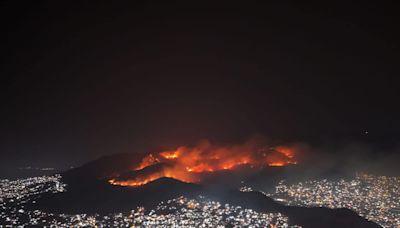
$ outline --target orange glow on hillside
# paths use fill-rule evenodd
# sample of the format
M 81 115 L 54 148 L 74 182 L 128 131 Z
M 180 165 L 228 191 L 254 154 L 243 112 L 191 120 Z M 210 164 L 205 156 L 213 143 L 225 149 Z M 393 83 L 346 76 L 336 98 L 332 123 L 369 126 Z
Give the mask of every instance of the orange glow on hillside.
M 189 147 L 185 146 L 179 147 L 175 150 L 164 151 L 156 154 L 150 154 L 144 157 L 140 163 L 136 167 L 133 172 L 139 173 L 148 167 L 158 164 L 167 164 L 161 168 L 163 169 L 144 174 L 139 174 L 133 178 L 129 179 L 122 179 L 118 177 L 113 178 L 108 182 L 114 185 L 129 186 L 140 186 L 162 177 L 168 177 L 180 180 L 184 182 L 196 183 L 201 181 L 201 174 L 225 170 L 231 170 L 243 165 L 248 165 L 252 167 L 275 166 L 284 166 L 290 164 L 296 164 L 295 153 L 293 149 L 281 146 L 270 148 L 252 141 L 240 145 L 220 146 L 211 145 L 207 140 L 194 147 Z

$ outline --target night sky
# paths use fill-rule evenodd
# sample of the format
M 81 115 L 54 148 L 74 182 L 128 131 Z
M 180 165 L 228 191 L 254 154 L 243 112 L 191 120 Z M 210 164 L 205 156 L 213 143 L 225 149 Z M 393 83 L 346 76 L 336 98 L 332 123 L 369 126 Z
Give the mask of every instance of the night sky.
M 1 51 L 3 58 L 1 64 L 0 165 L 18 166 L 28 164 L 43 166 L 67 166 L 81 163 L 106 154 L 154 150 L 161 148 L 194 143 L 203 138 L 218 142 L 233 142 L 259 134 L 280 142 L 306 142 L 312 144 L 332 144 L 357 141 L 384 147 L 393 147 L 398 145 L 400 135 L 399 46 L 398 12 L 394 6 L 377 1 L 373 3 L 362 2 L 306 3 L 298 1 L 281 1 L 262 5 L 249 3 L 235 4 L 230 1 L 182 1 L 178 2 L 162 1 L 94 1 L 90 3 L 63 1 L 1 1 Z

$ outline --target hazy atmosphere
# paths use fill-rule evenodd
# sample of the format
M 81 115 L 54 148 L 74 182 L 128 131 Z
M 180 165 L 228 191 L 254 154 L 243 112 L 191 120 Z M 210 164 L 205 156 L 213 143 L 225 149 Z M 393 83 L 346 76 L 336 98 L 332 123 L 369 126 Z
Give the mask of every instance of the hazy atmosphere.
M 342 1 L 320 2 L 281 1 L 264 3 L 221 1 L 113 1 L 75 2 L 63 1 L 2 1 L 0 17 L 2 26 L 0 75 L 0 178 L 18 178 L 0 180 L 7 211 L 0 215 L 0 224 L 17 225 L 75 225 L 75 215 L 85 213 L 113 213 L 137 210 L 143 220 L 133 220 L 125 225 L 161 226 L 166 220 L 146 214 L 149 207 L 158 212 L 177 204 L 189 210 L 214 205 L 210 199 L 254 209 L 255 220 L 248 221 L 226 208 L 237 221 L 213 222 L 206 225 L 278 227 L 320 227 L 330 223 L 334 227 L 341 227 L 344 220 L 353 227 L 393 227 L 400 224 L 399 202 L 400 150 L 400 90 L 398 9 L 389 2 Z M 19 208 L 11 196 L 26 196 L 21 214 L 41 210 L 44 218 L 50 218 L 49 211 L 58 215 L 53 222 L 40 224 L 39 220 L 24 221 L 25 217 L 14 217 Z M 110 221 L 97 214 L 79 224 L 110 225 Z M 170 221 L 180 221 L 179 226 L 200 226 L 195 221 L 206 221 L 210 218 L 185 220 L 182 214 Z M 17 191 L 9 186 L 19 186 L 24 189 L 37 184 L 41 186 L 40 193 Z M 363 189 L 374 189 L 374 199 L 369 199 Z M 32 195 L 43 195 L 33 201 Z M 62 217 L 63 213 L 69 213 L 72 217 Z M 90 195 L 94 188 L 97 195 Z M 372 202 L 366 206 L 360 202 Z M 95 207 L 102 211 L 91 211 Z

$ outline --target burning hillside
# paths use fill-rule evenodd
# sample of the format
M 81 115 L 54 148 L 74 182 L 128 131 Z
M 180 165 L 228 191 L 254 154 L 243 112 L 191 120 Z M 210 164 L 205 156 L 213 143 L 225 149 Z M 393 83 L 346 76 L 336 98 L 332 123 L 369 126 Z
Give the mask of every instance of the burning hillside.
M 205 141 L 194 147 L 183 146 L 173 150 L 165 151 L 145 156 L 140 163 L 136 165 L 134 169 L 126 173 L 120 174 L 109 180 L 110 184 L 125 186 L 139 186 L 162 177 L 167 177 L 176 179 L 185 182 L 196 183 L 201 182 L 201 178 L 203 174 L 226 170 L 231 170 L 244 165 L 254 168 L 258 168 L 268 166 L 282 166 L 290 164 L 296 164 L 295 154 L 293 150 L 287 147 L 280 146 L 274 147 L 268 147 L 260 143 L 253 141 L 238 145 L 220 146 L 211 145 L 208 141 Z

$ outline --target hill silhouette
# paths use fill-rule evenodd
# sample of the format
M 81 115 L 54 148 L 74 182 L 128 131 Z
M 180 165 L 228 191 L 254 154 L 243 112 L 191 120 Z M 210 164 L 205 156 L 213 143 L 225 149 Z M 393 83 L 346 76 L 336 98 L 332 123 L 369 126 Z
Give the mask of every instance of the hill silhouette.
M 200 195 L 220 202 L 252 209 L 262 212 L 279 212 L 289 217 L 291 223 L 300 225 L 304 227 L 379 227 L 378 225 L 363 218 L 353 211 L 348 209 L 332 209 L 316 207 L 302 207 L 286 206 L 279 203 L 259 192 L 241 192 L 229 185 L 219 184 L 215 181 L 228 173 L 217 174 L 211 185 L 205 185 L 186 183 L 170 178 L 161 178 L 142 186 L 134 187 L 125 187 L 112 185 L 107 182 L 107 177 L 116 172 L 126 172 L 136 161 L 140 160 L 140 156 L 128 154 L 121 154 L 113 156 L 107 156 L 88 163 L 80 167 L 62 173 L 63 180 L 67 185 L 67 192 L 55 194 L 44 194 L 33 207 L 48 211 L 59 213 L 98 213 L 102 214 L 120 212 L 127 212 L 139 206 L 143 206 L 147 209 L 154 207 L 162 201 L 183 196 L 190 198 Z M 273 169 L 272 176 L 278 175 L 280 169 Z

